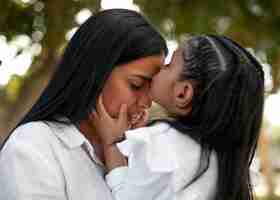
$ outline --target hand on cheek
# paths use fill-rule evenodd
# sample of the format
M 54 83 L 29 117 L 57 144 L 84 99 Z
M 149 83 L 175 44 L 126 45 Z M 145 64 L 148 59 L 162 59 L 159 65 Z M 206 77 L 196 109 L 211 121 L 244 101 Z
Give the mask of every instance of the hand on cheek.
M 131 128 L 133 129 L 143 127 L 147 125 L 149 118 L 149 112 L 147 110 L 143 110 L 142 112 L 134 116 L 131 121 Z
M 104 106 L 102 100 L 102 95 L 100 95 L 99 99 L 98 97 L 98 102 L 96 106 L 96 110 L 92 113 L 91 117 L 94 123 L 94 126 L 100 138 L 103 145 L 111 145 L 124 139 L 124 132 L 129 129 L 128 119 L 127 114 L 127 105 L 125 104 L 121 105 L 119 113 L 117 117 L 118 118 L 113 118 L 109 115 Z

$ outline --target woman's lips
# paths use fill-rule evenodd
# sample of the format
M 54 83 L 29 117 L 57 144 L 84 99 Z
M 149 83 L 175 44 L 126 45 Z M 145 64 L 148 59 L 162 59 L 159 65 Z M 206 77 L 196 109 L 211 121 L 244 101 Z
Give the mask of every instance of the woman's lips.
M 142 110 L 141 112 L 139 112 L 135 114 L 134 113 L 131 117 L 130 123 L 133 124 L 137 123 L 142 117 L 144 113 Z

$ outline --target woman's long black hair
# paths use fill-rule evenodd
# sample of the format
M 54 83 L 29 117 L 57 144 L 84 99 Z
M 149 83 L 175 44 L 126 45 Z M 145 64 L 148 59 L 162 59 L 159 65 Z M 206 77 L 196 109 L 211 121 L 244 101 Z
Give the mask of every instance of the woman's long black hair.
M 48 85 L 32 108 L 19 123 L 17 126 L 33 121 L 53 121 L 65 123 L 65 120 L 58 121 L 61 117 L 68 118 L 72 124 L 76 124 L 82 120 L 87 119 L 90 112 L 95 108 L 96 100 L 112 70 L 118 65 L 132 61 L 144 57 L 163 54 L 167 55 L 167 47 L 164 39 L 144 17 L 137 12 L 125 9 L 110 9 L 98 13 L 89 18 L 78 30 L 74 35 L 67 46 L 57 69 Z
M 180 78 L 183 80 L 192 80 L 194 87 L 194 96 L 192 102 L 192 109 L 191 114 L 185 117 L 181 117 L 176 120 L 166 122 L 183 133 L 188 134 L 202 146 L 202 151 L 200 159 L 200 165 L 196 175 L 186 186 L 187 187 L 199 178 L 209 168 L 209 158 L 212 151 L 216 152 L 218 163 L 218 176 L 217 189 L 215 200 L 251 200 L 253 197 L 249 173 L 249 167 L 254 156 L 262 122 L 264 99 L 264 74 L 261 66 L 255 58 L 242 47 L 230 39 L 223 36 L 211 35 L 197 36 L 192 38 L 182 45 L 182 55 L 184 62 L 183 70 Z

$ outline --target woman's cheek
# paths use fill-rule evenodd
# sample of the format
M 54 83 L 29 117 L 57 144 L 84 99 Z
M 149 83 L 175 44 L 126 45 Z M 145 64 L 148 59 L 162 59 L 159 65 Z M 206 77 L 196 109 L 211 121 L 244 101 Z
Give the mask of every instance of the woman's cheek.
M 118 116 L 118 112 L 120 107 L 119 103 L 116 100 L 108 99 L 106 101 L 105 99 L 104 106 L 105 108 L 108 113 L 111 117 L 116 117 Z
M 122 104 L 126 104 L 128 107 L 128 115 L 130 115 L 129 113 L 133 112 L 134 109 L 132 108 L 134 107 L 132 104 L 130 96 L 128 94 L 124 94 L 123 92 L 121 93 L 119 93 L 114 96 L 104 96 L 103 100 L 104 106 L 106 110 L 111 117 L 116 118 L 119 116 L 119 112 Z
M 121 96 L 122 97 L 119 101 L 119 106 L 118 104 L 119 110 L 117 111 L 119 111 L 122 104 L 126 104 L 128 111 L 127 109 L 128 120 L 130 120 L 132 115 L 136 112 L 137 108 L 136 110 L 136 102 L 135 98 L 136 99 L 135 95 L 132 94 L 134 93 L 127 91 L 125 92 L 127 93 L 122 93 Z

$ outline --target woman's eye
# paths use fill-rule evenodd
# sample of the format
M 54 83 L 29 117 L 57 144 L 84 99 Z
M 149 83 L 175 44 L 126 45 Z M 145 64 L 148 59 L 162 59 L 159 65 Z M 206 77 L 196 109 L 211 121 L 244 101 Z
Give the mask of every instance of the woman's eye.
M 141 84 L 130 84 L 131 88 L 135 90 L 138 90 L 142 88 L 144 86 Z

